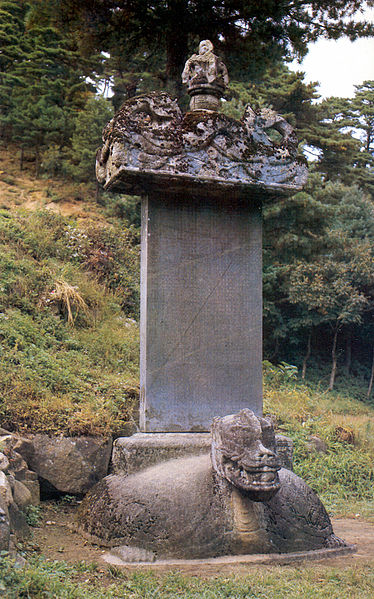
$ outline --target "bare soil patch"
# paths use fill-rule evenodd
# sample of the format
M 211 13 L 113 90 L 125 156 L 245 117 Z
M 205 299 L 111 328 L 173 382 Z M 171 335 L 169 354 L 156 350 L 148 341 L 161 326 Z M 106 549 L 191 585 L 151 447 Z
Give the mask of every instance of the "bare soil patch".
M 79 219 L 98 218 L 94 196 L 94 189 L 92 185 L 78 184 L 62 179 L 36 178 L 34 172 L 35 168 L 32 163 L 25 162 L 23 170 L 20 170 L 18 152 L 15 148 L 0 146 L 0 208 L 11 209 L 18 207 L 28 210 L 37 210 L 43 208 L 67 216 L 72 216 Z
M 74 501 L 69 504 L 53 501 L 44 501 L 42 505 L 42 515 L 38 527 L 33 529 L 33 538 L 30 544 L 30 550 L 40 553 L 49 560 L 65 561 L 72 563 L 84 561 L 88 563 L 97 563 L 102 572 L 111 567 L 101 559 L 107 549 L 92 545 L 78 534 L 72 530 L 72 525 L 75 521 L 78 503 Z M 374 566 L 374 524 L 359 519 L 335 518 L 333 524 L 335 533 L 349 543 L 357 546 L 356 553 L 335 557 L 314 560 L 304 560 L 301 565 L 313 567 L 317 564 L 342 568 L 366 564 Z M 161 572 L 169 570 L 179 570 L 186 574 L 201 576 L 216 576 L 220 574 L 243 574 L 250 569 L 261 567 L 257 564 L 243 563 L 239 556 L 229 563 L 211 564 L 194 562 L 194 564 L 181 562 L 176 566 L 156 564 L 146 567 Z M 140 566 L 125 566 L 129 570 L 136 569 Z M 296 564 L 292 561 L 291 566 Z

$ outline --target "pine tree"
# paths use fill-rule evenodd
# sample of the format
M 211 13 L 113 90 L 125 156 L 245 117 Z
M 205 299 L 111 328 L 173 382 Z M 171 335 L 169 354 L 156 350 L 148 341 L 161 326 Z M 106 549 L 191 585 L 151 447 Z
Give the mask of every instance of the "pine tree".
M 189 52 L 196 49 L 199 39 L 211 39 L 219 53 L 224 56 L 232 78 L 246 81 L 255 79 L 267 68 L 275 63 L 306 54 L 308 42 L 313 41 L 322 36 L 334 39 L 342 35 L 347 35 L 352 39 L 361 36 L 373 34 L 373 28 L 369 23 L 356 22 L 350 17 L 362 8 L 360 0 L 336 1 L 314 0 L 301 2 L 272 0 L 260 3 L 254 0 L 200 0 L 161 0 L 154 2 L 147 0 L 87 0 L 83 3 L 72 0 L 49 0 L 55 7 L 56 22 L 65 32 L 68 28 L 79 36 L 83 53 L 94 48 L 117 55 L 121 52 L 130 59 L 140 51 L 144 53 L 143 67 L 136 69 L 140 72 L 148 72 L 149 56 L 155 53 L 163 57 L 163 64 L 159 64 L 159 70 L 164 73 L 165 85 L 171 82 L 178 87 L 183 66 Z M 33 0 L 33 5 L 45 4 L 46 0 Z M 367 5 L 374 5 L 373 0 L 368 0 Z
M 72 133 L 72 122 L 77 110 L 81 109 L 92 85 L 87 83 L 82 67 L 82 60 L 74 49 L 70 38 L 65 38 L 47 23 L 34 25 L 28 18 L 28 14 L 24 14 L 23 33 L 20 41 L 22 48 L 18 57 L 8 67 L 5 78 L 5 86 L 8 85 L 7 107 L 2 117 L 2 122 L 7 125 L 7 129 L 12 141 L 16 142 L 23 150 L 27 149 L 35 154 L 36 175 L 39 171 L 41 155 L 52 144 L 61 150 L 68 144 Z M 15 8 L 15 14 L 20 13 Z
M 0 0 L 0 45 L 1 49 L 0 56 L 0 110 L 1 137 L 7 137 L 9 132 L 7 125 L 7 118 L 11 105 L 12 89 L 16 86 L 24 83 L 14 74 L 14 68 L 27 54 L 28 46 L 24 38 L 25 29 L 24 22 L 28 6 L 27 2 L 16 0 Z
M 87 100 L 83 110 L 79 112 L 74 123 L 74 131 L 71 140 L 71 148 L 67 153 L 67 159 L 65 163 L 65 170 L 73 179 L 81 181 L 90 181 L 94 180 L 95 157 L 97 149 L 101 146 L 102 140 L 102 131 L 104 127 L 113 115 L 113 110 L 110 102 L 102 97 L 93 96 Z

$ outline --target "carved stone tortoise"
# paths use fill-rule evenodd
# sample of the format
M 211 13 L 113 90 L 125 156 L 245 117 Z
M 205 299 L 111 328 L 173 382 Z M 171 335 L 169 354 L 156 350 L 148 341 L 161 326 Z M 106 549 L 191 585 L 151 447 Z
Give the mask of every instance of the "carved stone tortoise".
M 237 414 L 215 419 L 212 428 L 212 454 L 170 460 L 131 475 L 110 475 L 95 486 L 82 502 L 79 515 L 79 530 L 93 541 L 105 546 L 121 546 L 121 554 L 124 561 L 131 561 L 142 556 L 146 560 L 176 558 L 204 558 L 230 554 L 277 553 L 294 552 L 345 546 L 344 542 L 334 535 L 328 514 L 316 494 L 294 472 L 281 468 L 275 450 L 275 441 L 273 427 L 266 419 L 258 418 L 247 408 Z

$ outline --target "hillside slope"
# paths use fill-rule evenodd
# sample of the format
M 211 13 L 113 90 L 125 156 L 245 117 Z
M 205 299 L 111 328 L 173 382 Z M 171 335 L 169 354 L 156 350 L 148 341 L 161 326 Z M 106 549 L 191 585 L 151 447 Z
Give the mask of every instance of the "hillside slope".
M 138 308 L 138 234 L 115 217 L 109 222 L 93 199 L 93 189 L 58 180 L 33 178 L 31 166 L 20 173 L 14 150 L 0 148 L 0 420 L 3 427 L 19 431 L 76 434 L 120 433 L 131 416 L 138 394 L 138 329 L 136 320 Z

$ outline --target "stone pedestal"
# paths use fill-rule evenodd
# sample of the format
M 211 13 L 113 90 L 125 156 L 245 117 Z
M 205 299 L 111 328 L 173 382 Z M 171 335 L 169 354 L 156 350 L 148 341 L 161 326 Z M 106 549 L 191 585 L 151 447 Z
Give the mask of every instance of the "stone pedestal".
M 120 437 L 114 441 L 113 448 L 111 470 L 114 474 L 130 475 L 162 462 L 186 456 L 196 456 L 209 453 L 211 446 L 211 437 L 210 433 L 138 433 L 128 437 Z
M 218 192 L 215 200 L 196 196 L 168 194 L 166 189 L 164 194 L 149 196 L 143 200 L 142 221 L 141 284 L 141 391 L 140 425 L 141 431 L 209 431 L 213 417 L 236 412 L 246 406 L 260 416 L 262 411 L 261 361 L 262 357 L 261 212 L 258 200 L 248 197 L 245 201 L 222 196 Z

